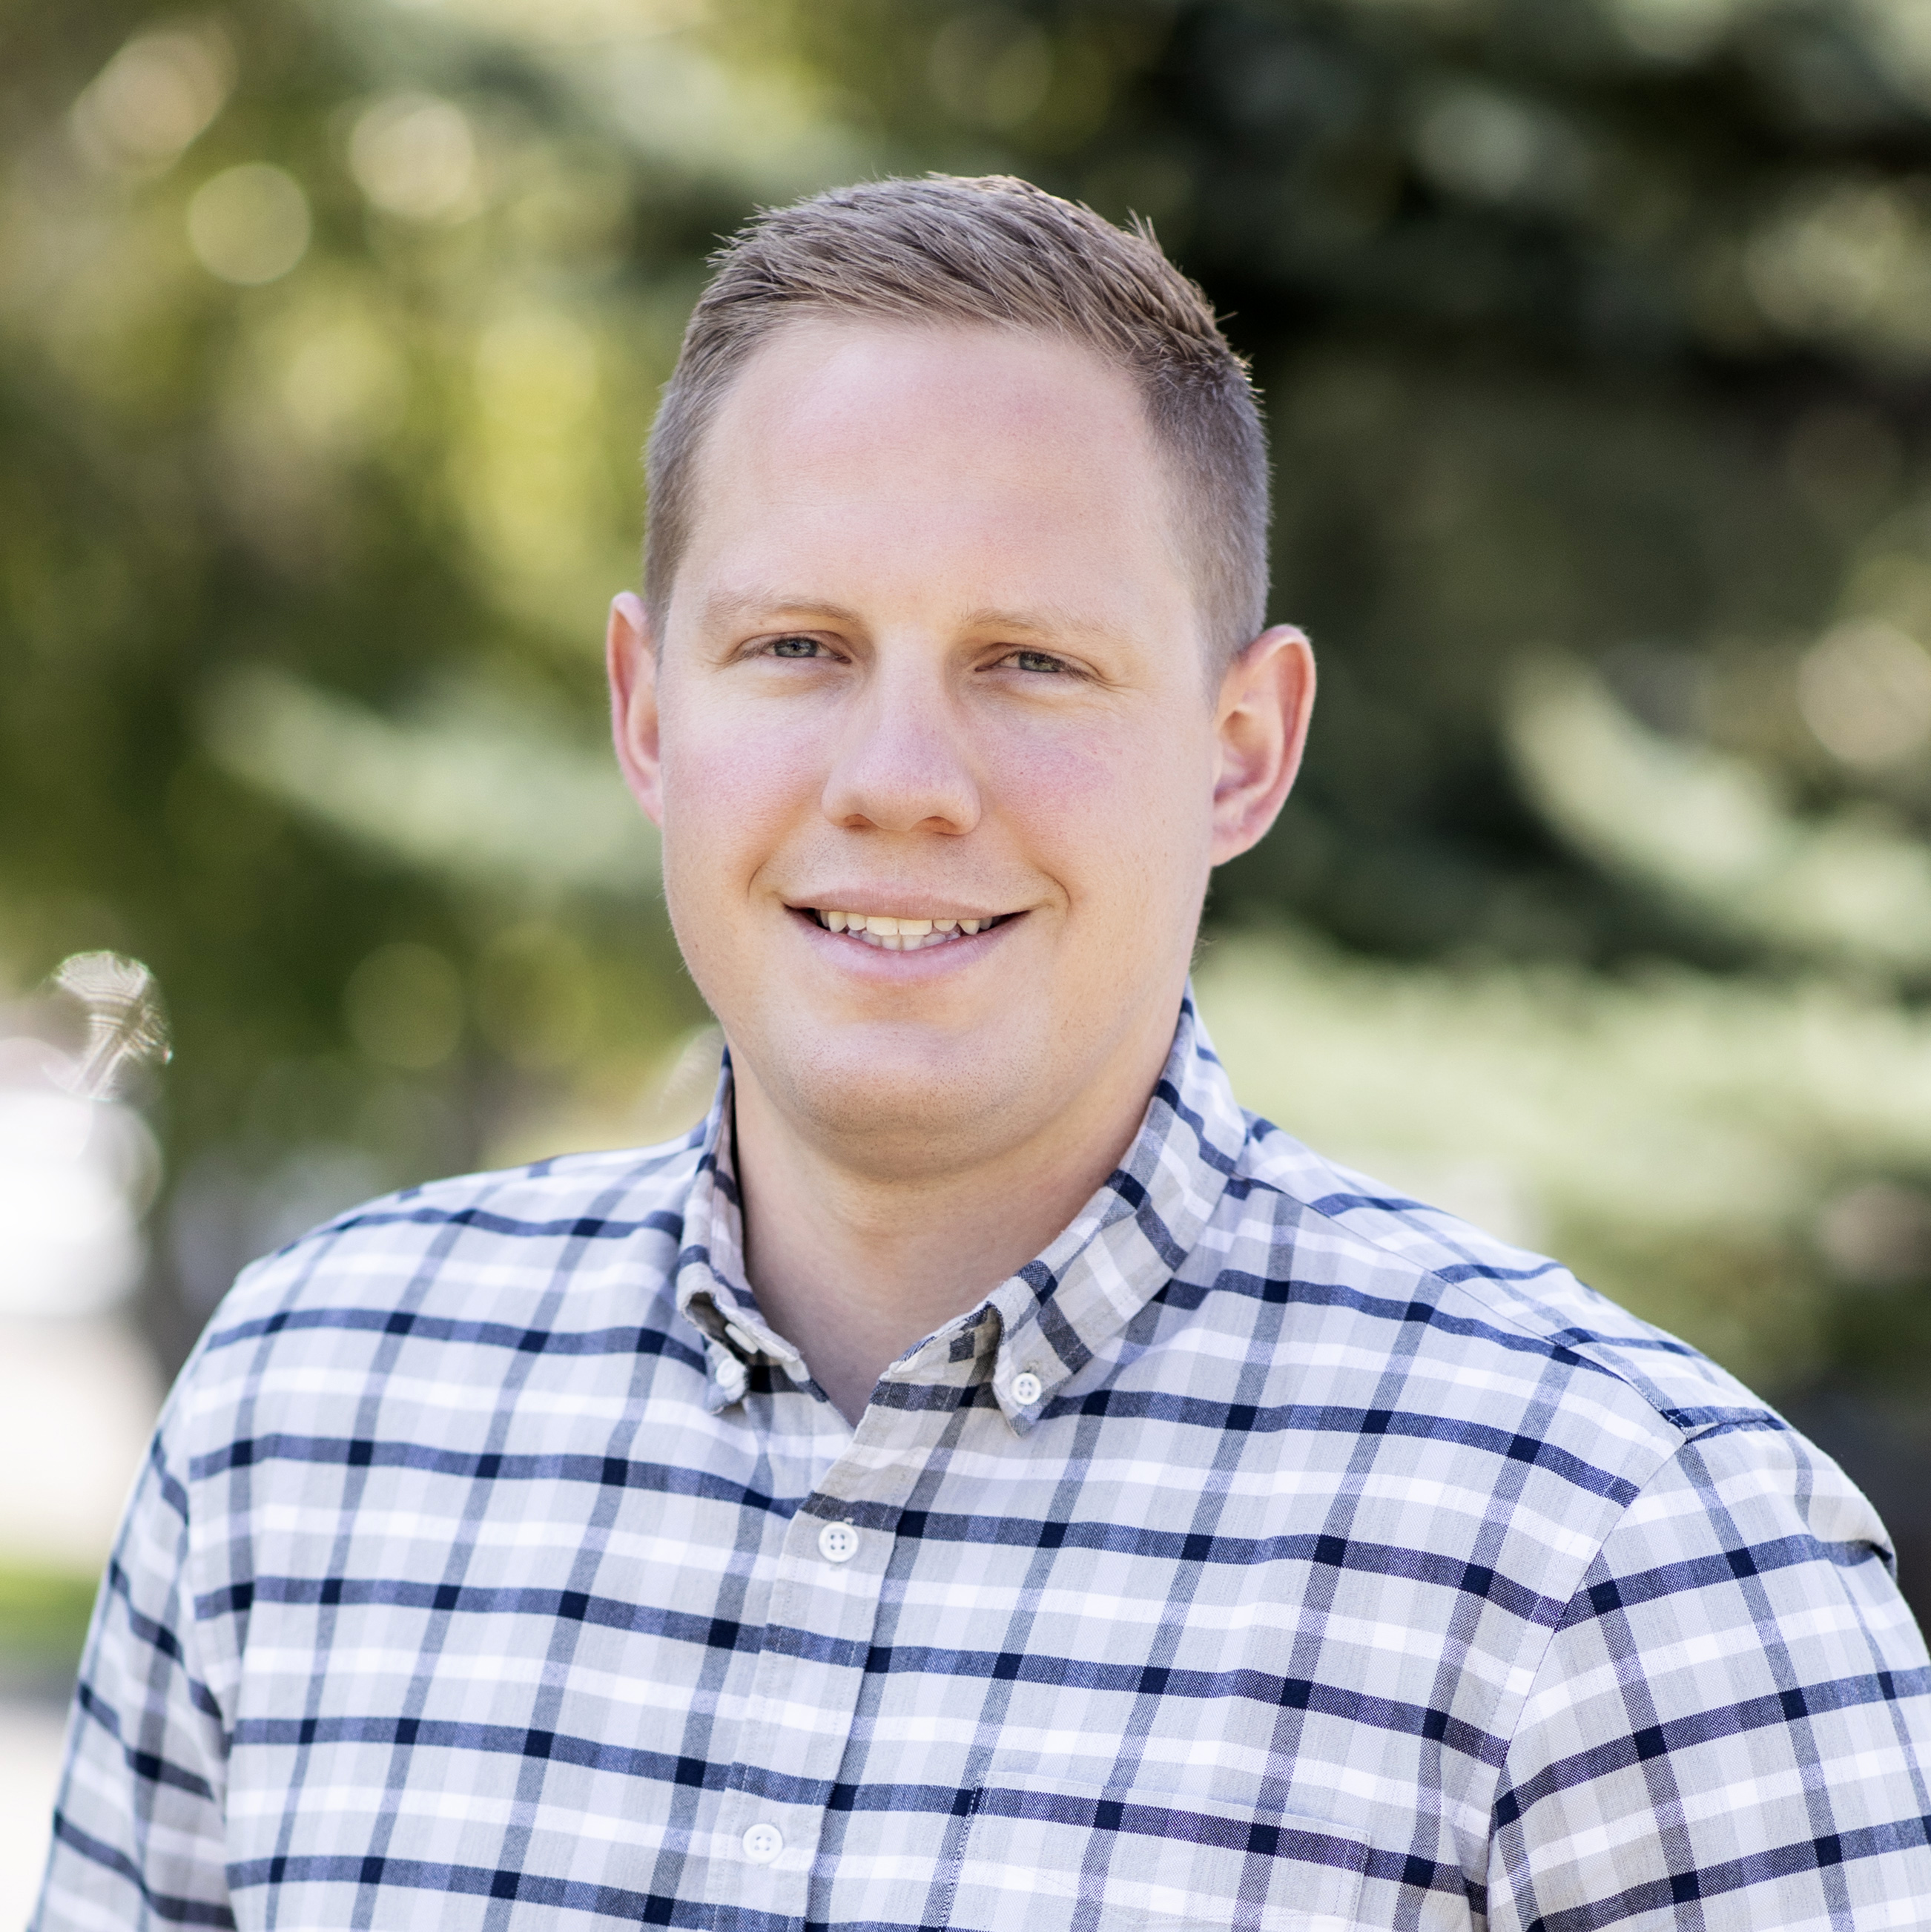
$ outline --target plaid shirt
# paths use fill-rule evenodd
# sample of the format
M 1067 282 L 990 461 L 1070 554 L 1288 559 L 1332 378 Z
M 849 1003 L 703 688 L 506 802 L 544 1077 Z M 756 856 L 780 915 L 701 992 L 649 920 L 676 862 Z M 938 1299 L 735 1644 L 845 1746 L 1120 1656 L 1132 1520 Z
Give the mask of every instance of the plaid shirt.
M 1121 1168 L 1050 1249 L 888 1370 L 856 1432 L 831 1407 L 744 1286 L 726 1081 L 707 1124 L 669 1148 L 571 1158 L 411 1191 L 346 1216 L 251 1270 L 225 1304 L 171 1399 L 108 1574 L 79 1688 L 40 1930 L 183 1924 L 294 1928 L 958 1928 L 1070 1932 L 1132 1928 L 1879 1928 L 1931 1922 L 1931 1676 L 1872 1510 L 1837 1470 L 1726 1375 L 1540 1261 L 1330 1165 L 1238 1108 L 1189 1005 L 1141 1131 Z

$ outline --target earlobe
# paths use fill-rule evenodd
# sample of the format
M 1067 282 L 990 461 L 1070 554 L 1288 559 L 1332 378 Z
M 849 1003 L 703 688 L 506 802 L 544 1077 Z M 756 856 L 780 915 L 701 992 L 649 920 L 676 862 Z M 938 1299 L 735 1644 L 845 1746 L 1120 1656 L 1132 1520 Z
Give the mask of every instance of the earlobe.
M 612 599 L 607 629 L 607 662 L 611 698 L 613 735 L 618 762 L 627 785 L 645 813 L 657 824 L 663 821 L 658 694 L 658 663 L 648 614 L 639 596 L 626 591 Z
M 1316 688 L 1315 664 L 1309 640 L 1297 627 L 1279 625 L 1265 632 L 1240 652 L 1228 669 L 1216 706 L 1217 762 L 1214 794 L 1212 862 L 1217 866 L 1252 848 L 1273 825 L 1294 782 L 1304 747 Z

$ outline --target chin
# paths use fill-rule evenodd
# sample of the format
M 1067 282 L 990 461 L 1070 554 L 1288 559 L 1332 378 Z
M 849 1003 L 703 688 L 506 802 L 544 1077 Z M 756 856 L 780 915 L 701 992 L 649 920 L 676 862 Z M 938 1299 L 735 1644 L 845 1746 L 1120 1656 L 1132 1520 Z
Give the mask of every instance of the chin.
M 985 1141 L 1009 1139 L 1018 1115 L 1036 1107 L 1042 1083 L 1038 1057 L 1018 1052 L 1009 1030 L 1003 1040 L 952 1036 L 899 1026 L 844 1028 L 804 1041 L 769 1042 L 757 1062 L 757 1078 L 775 1104 L 801 1126 L 864 1159 L 864 1165 L 889 1168 L 905 1160 L 922 1166 L 953 1149 L 963 1158 Z

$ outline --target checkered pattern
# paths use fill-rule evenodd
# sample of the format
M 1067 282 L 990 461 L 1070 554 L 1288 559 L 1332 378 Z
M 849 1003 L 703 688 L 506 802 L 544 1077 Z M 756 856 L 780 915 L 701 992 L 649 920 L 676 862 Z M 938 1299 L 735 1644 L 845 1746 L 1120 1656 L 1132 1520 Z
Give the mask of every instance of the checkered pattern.
M 1872 1511 L 1836 1468 L 1724 1374 L 1540 1261 L 1330 1165 L 1237 1108 L 1192 1010 L 1124 1167 L 1044 1255 L 890 1369 L 854 1433 L 745 1289 L 724 1093 L 707 1125 L 668 1149 L 574 1158 L 409 1192 L 346 1216 L 251 1270 L 224 1305 L 169 1402 L 109 1574 L 83 1669 L 39 1932 L 164 1924 L 578 1931 L 595 1924 L 1106 1932 L 1114 1928 L 1870 1928 L 1931 1921 L 1931 1675 Z

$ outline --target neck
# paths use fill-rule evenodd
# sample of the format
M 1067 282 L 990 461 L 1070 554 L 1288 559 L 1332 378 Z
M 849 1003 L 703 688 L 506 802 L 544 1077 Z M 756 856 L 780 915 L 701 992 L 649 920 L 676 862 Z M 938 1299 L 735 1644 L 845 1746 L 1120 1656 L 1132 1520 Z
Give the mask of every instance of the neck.
M 746 1066 L 734 1060 L 737 1172 L 743 1207 L 746 1272 L 766 1320 L 801 1351 L 814 1378 L 846 1418 L 856 1424 L 884 1370 L 918 1341 L 973 1306 L 1061 1233 L 1120 1163 L 1135 1136 L 1171 1043 L 1171 1021 L 1166 1034 L 1148 1040 L 1060 1112 L 1019 1142 L 962 1157 L 957 1148 L 927 1162 L 883 1167 L 860 1148 L 840 1149 L 788 1118 Z

